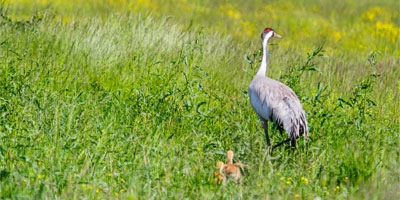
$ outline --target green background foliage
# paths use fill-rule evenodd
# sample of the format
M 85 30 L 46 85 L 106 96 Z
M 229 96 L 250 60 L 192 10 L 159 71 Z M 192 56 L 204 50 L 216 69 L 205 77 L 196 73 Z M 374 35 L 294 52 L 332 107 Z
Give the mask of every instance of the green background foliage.
M 395 199 L 400 198 L 400 118 L 399 3 L 395 1 L 345 1 L 337 2 L 306 0 L 302 1 L 226 1 L 152 0 L 122 1 L 44 0 L 38 1 L 9 0 L 1 2 L 0 31 L 0 197 L 4 199 L 60 198 L 69 199 L 171 199 L 215 199 L 249 198 L 266 199 Z M 290 86 L 299 97 L 307 114 L 310 130 L 310 142 L 307 151 L 301 139 L 295 152 L 287 145 L 268 153 L 261 125 L 249 102 L 247 88 L 260 63 L 261 49 L 259 36 L 264 27 L 271 27 L 284 38 L 271 40 L 271 52 L 267 75 Z M 229 181 L 225 186 L 212 182 L 217 160 L 225 161 L 225 151 L 234 149 L 236 161 L 251 165 L 240 184 Z M 272 126 L 270 131 L 273 144 L 287 138 Z

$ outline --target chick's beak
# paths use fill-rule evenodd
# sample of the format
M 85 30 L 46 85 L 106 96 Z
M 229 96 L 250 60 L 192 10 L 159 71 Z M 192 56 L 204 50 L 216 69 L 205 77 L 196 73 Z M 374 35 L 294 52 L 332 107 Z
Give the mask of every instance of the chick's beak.
M 282 38 L 282 36 L 276 33 L 275 32 L 273 37 Z

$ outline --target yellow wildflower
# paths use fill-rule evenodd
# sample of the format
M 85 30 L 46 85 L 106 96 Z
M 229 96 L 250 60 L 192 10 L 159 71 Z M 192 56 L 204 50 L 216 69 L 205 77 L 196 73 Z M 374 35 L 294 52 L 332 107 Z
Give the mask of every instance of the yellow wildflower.
M 241 32 L 242 31 L 248 35 L 249 36 L 253 35 L 255 33 L 256 29 L 255 25 L 248 21 L 246 21 L 240 20 L 240 23 L 242 27 L 242 28 Z
M 374 7 L 369 9 L 360 15 L 362 16 L 361 17 L 370 21 L 374 21 L 377 17 L 382 17 L 386 18 L 390 17 L 385 15 L 388 15 L 388 13 L 387 11 L 380 7 Z
M 384 22 L 378 21 L 377 23 L 376 21 L 375 28 L 376 30 L 375 35 L 379 36 L 379 37 L 388 39 L 390 42 L 395 43 L 398 38 L 400 34 L 400 28 L 397 27 L 394 23 L 390 22 Z
M 299 194 L 294 194 L 296 195 L 293 197 L 298 198 L 301 196 Z
M 229 18 L 238 19 L 242 16 L 241 15 L 240 11 L 237 10 L 232 6 L 228 4 L 226 5 L 221 5 L 220 9 L 221 9 L 223 13 L 227 15 Z

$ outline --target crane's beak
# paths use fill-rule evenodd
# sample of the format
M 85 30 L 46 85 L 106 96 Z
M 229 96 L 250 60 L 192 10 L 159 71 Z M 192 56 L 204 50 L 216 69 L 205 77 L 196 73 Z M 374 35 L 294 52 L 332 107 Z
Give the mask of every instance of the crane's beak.
M 282 36 L 274 32 L 274 33 L 273 37 L 282 38 Z

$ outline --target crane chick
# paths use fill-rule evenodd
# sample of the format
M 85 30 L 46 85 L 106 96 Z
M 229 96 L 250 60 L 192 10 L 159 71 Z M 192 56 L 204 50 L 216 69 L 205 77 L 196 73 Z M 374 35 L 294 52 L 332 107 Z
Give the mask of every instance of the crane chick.
M 228 150 L 230 151 L 227 151 L 227 165 L 226 163 L 224 172 L 235 181 L 237 181 L 241 178 L 241 174 L 240 167 L 244 168 L 248 168 L 248 165 L 246 165 L 239 163 L 233 163 L 233 159 L 234 153 L 232 150 Z
M 217 169 L 218 171 L 214 173 L 214 178 L 215 176 L 214 181 L 216 183 L 220 183 L 224 184 L 226 181 L 226 177 L 224 173 L 225 164 L 223 162 L 219 161 L 217 163 Z

